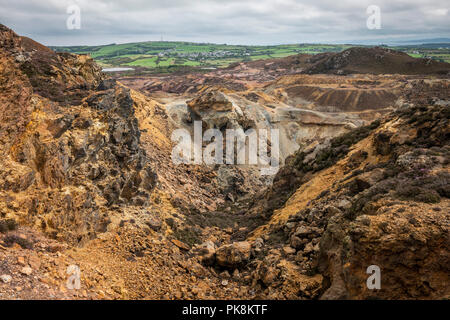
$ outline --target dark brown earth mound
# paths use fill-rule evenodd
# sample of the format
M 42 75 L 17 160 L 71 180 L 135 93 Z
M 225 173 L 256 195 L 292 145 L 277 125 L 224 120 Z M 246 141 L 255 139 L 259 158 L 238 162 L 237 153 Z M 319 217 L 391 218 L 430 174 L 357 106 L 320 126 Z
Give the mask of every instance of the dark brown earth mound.
M 402 74 L 407 75 L 430 74 L 447 75 L 450 71 L 450 64 L 443 62 L 439 62 L 432 59 L 414 58 L 405 53 L 387 48 L 379 47 L 365 48 L 367 47 L 352 47 L 341 52 L 335 53 L 323 53 L 314 55 L 308 54 L 302 54 L 280 58 L 253 61 L 249 62 L 234 63 L 224 70 L 235 71 L 257 69 L 269 74 L 276 72 L 278 76 L 289 74 L 301 73 L 314 74 L 360 74 L 364 73 L 369 74 Z
M 328 73 L 335 74 L 351 74 L 358 73 L 381 74 L 436 74 L 445 75 L 450 72 L 450 64 L 429 59 L 418 58 L 414 58 L 405 53 L 381 47 L 368 48 L 360 47 L 353 47 L 338 53 L 329 53 L 319 54 L 312 57 L 308 61 L 311 65 L 304 70 L 305 73 L 312 74 Z

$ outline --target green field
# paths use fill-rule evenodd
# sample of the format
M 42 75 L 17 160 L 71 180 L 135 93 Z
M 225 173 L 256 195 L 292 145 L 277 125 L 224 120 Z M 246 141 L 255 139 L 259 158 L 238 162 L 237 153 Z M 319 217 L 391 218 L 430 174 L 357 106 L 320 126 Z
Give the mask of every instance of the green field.
M 235 62 L 286 57 L 302 53 L 309 54 L 316 54 L 326 52 L 338 52 L 348 48 L 353 45 L 310 44 L 294 44 L 270 46 L 252 46 L 217 44 L 204 43 L 172 42 L 151 41 L 145 42 L 122 44 L 114 44 L 99 46 L 50 47 L 55 50 L 59 51 L 90 55 L 103 67 L 133 67 L 138 69 L 142 72 L 172 72 L 184 67 L 189 68 L 216 68 L 225 67 Z M 431 58 L 441 61 L 450 62 L 450 49 L 448 43 L 441 46 L 437 44 L 429 46 L 417 46 L 391 47 L 394 49 L 403 51 L 414 57 Z

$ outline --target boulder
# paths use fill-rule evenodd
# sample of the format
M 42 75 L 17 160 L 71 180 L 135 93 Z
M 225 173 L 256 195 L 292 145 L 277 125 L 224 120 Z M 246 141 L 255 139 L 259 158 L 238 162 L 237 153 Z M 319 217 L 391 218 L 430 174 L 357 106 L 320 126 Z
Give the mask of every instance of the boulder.
M 231 268 L 235 268 L 241 265 L 246 263 L 250 258 L 251 246 L 249 242 L 245 241 L 237 242 L 232 244 L 221 246 L 216 252 L 216 261 L 219 266 Z
M 26 267 L 22 268 L 20 272 L 23 274 L 28 276 L 32 274 L 33 270 L 29 267 Z

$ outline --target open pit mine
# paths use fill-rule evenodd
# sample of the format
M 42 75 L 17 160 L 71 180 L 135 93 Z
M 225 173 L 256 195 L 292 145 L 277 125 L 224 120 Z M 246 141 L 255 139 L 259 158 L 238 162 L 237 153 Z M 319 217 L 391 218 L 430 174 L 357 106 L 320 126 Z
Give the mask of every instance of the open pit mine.
M 282 58 L 236 63 L 224 68 L 182 74 L 131 76 L 103 72 L 90 56 L 56 52 L 0 24 L 0 270 L 0 299 L 445 299 L 450 298 L 450 125 L 449 86 L 450 64 L 427 59 L 418 59 L 387 48 L 350 48 L 338 53 L 303 54 Z M 245 133 L 254 132 L 270 158 L 276 157 L 277 169 L 262 175 L 260 169 L 271 167 L 270 162 L 250 162 L 252 143 Z M 173 150 L 180 142 L 173 138 L 175 130 L 183 130 L 195 145 L 185 155 L 189 161 L 173 162 Z M 227 154 L 233 157 L 243 150 L 241 162 L 225 161 L 229 131 L 244 133 L 241 147 Z M 381 288 L 375 290 L 366 284 L 371 266 L 378 266 L 381 273 Z M 208 150 L 216 162 L 195 161 L 195 150 Z M 79 277 L 76 291 L 67 287 L 68 269 Z M 196 126 L 200 126 L 200 143 L 195 144 Z M 216 138 L 201 139 L 211 129 Z

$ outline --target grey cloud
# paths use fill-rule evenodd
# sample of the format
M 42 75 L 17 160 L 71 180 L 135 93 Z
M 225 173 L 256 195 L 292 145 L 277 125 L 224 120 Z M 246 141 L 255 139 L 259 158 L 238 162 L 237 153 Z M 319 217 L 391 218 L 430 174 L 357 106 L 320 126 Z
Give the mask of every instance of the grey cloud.
M 20 34 L 28 36 L 48 45 L 103 44 L 114 42 L 124 42 L 158 40 L 162 34 L 166 40 L 179 40 L 224 43 L 251 44 L 269 44 L 311 42 L 341 42 L 353 40 L 360 41 L 366 40 L 381 41 L 386 38 L 396 38 L 401 39 L 450 36 L 449 19 L 450 12 L 448 0 L 308 0 L 176 0 L 160 1 L 130 0 L 126 1 L 108 0 L 0 0 L 0 22 L 12 28 Z M 81 7 L 82 30 L 66 30 L 67 7 L 72 4 L 77 4 Z M 381 7 L 382 30 L 367 30 L 366 25 L 366 8 L 373 4 Z

